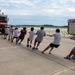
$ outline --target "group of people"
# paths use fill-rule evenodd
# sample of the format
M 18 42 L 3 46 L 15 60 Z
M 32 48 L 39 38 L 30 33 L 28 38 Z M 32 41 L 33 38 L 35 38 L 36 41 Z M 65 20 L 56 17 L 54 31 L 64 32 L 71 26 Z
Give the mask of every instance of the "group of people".
M 2 28 L 2 38 L 7 39 L 9 39 L 7 40 L 13 42 L 14 39 L 16 39 L 16 44 L 18 44 L 18 41 L 20 45 L 23 40 L 27 32 L 26 29 L 26 27 L 25 27 L 19 32 L 18 28 L 17 27 L 13 28 L 13 26 L 7 27 L 8 26 Z M 19 34 L 20 32 L 20 36 Z M 20 43 L 19 41 L 20 39 Z
M 12 40 L 11 41 L 12 43 L 15 38 L 16 40 L 16 44 L 21 44 L 21 43 L 24 39 L 24 38 L 27 33 L 27 32 L 26 27 L 22 27 L 24 28 L 19 32 L 18 28 L 17 27 L 13 28 L 13 26 L 7 27 L 8 26 L 2 28 L 2 36 L 4 39 L 8 39 L 8 41 Z M 25 46 L 32 48 L 33 51 L 34 50 L 38 50 L 38 48 L 40 44 L 43 40 L 43 37 L 46 36 L 46 31 L 45 33 L 44 28 L 43 26 L 39 28 L 41 29 L 39 30 L 35 33 L 34 28 L 35 27 L 31 27 L 29 32 L 28 33 L 29 33 L 29 37 L 27 39 L 27 45 Z M 60 34 L 60 29 L 56 29 L 54 34 L 52 35 L 47 35 L 48 36 L 52 37 L 53 36 L 54 37 L 54 41 L 47 46 L 41 53 L 44 54 L 44 52 L 48 50 L 50 48 L 49 54 L 51 54 L 51 52 L 54 48 L 58 48 L 60 45 L 61 40 L 62 36 L 61 32 Z M 71 50 L 70 54 L 63 58 L 68 59 L 72 59 L 70 58 L 75 59 L 75 47 Z M 32 47 L 32 43 L 35 35 L 37 35 L 37 37 L 36 37 L 34 42 L 34 46 Z M 20 43 L 19 41 L 20 39 Z M 7 37 L 8 35 L 8 38 Z M 71 58 L 71 56 L 72 56 L 72 57 Z

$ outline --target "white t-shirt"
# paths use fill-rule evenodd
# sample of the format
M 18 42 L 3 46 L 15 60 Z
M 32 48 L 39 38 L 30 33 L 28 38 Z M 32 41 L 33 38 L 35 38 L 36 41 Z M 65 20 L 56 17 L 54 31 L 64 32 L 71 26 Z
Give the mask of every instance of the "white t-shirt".
M 8 34 L 9 32 L 9 28 L 5 28 L 5 34 Z
M 32 40 L 34 39 L 35 32 L 34 31 L 30 31 L 29 34 L 29 39 Z
M 9 30 L 9 35 L 12 36 L 13 36 L 13 33 L 14 29 L 10 27 Z
M 61 37 L 62 39 L 62 34 L 60 33 L 55 33 L 53 34 L 54 38 L 53 44 L 60 45 Z
M 17 28 L 15 31 L 14 29 L 13 36 L 14 37 L 19 37 L 19 32 Z

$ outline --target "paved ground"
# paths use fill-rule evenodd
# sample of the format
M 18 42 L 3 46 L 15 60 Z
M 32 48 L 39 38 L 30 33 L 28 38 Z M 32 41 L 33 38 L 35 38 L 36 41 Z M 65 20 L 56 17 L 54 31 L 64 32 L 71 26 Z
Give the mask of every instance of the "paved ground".
M 48 37 L 46 36 L 43 41 L 39 47 L 39 50 L 38 51 L 34 51 L 31 49 L 26 47 L 26 40 L 28 36 L 29 35 L 27 35 L 21 45 L 16 45 L 14 41 L 14 43 L 12 43 L 9 41 L 2 39 L 0 35 L 0 75 L 75 75 L 75 60 L 67 60 L 63 58 L 65 56 L 70 52 L 73 47 L 75 43 L 75 41 L 73 40 L 72 40 L 65 38 L 62 39 L 61 46 L 57 49 L 55 49 L 53 50 L 51 55 L 48 54 L 48 50 L 47 52 L 44 53 L 46 54 L 41 54 L 41 52 L 51 41 L 52 43 L 53 38 L 52 37 Z

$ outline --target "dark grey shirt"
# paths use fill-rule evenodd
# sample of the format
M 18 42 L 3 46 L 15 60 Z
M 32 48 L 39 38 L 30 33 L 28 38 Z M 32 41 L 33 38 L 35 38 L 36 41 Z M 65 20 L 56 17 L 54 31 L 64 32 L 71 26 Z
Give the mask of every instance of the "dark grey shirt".
M 38 30 L 36 34 L 37 34 L 36 40 L 38 41 L 42 41 L 44 36 L 46 35 L 45 31 L 43 30 Z

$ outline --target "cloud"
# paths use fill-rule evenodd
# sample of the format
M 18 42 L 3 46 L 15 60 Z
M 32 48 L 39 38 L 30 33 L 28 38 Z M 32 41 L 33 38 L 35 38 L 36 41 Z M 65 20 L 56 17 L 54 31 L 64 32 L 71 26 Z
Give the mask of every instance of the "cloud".
M 67 15 L 66 12 L 67 11 L 69 13 L 75 13 L 74 8 L 75 10 L 75 4 L 74 6 L 75 0 L 47 0 L 49 1 L 45 0 L 11 0 L 5 1 L 7 0 L 1 0 L 0 3 L 1 1 L 0 7 L 2 7 L 2 10 L 10 15 L 40 15 L 53 16 L 51 15 L 56 16 L 61 16 L 63 13 L 63 15 Z
M 28 16 L 45 16 L 53 18 L 51 17 L 55 18 L 59 18 L 58 17 L 62 19 L 63 17 L 70 18 L 75 18 L 75 0 L 7 0 L 9 1 L 4 0 L 0 0 L 0 10 L 1 8 L 2 12 L 6 12 L 4 13 L 12 16 L 15 15 L 19 15 L 23 16 L 21 15 Z

